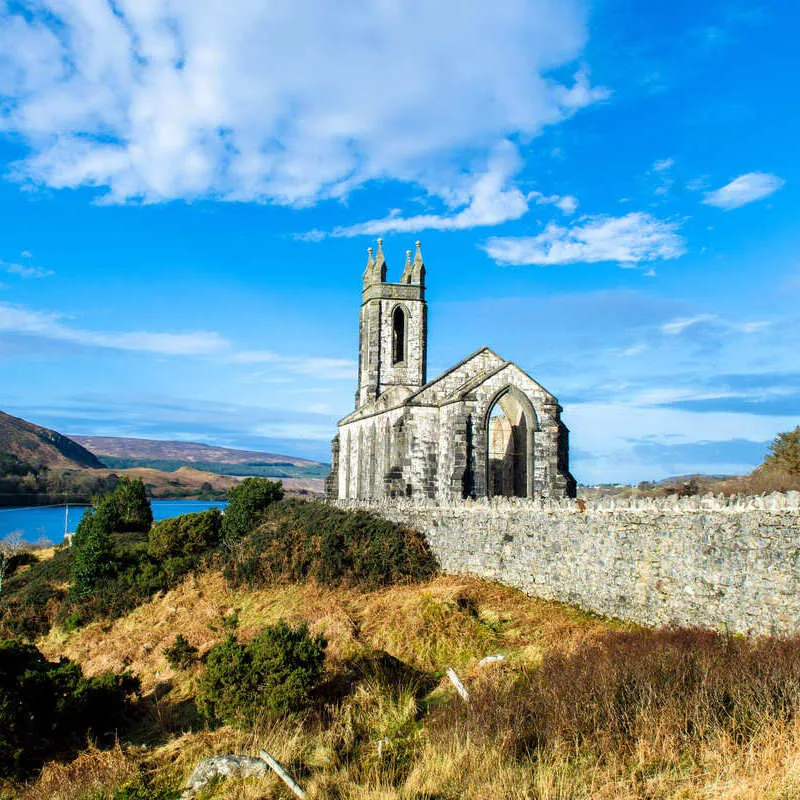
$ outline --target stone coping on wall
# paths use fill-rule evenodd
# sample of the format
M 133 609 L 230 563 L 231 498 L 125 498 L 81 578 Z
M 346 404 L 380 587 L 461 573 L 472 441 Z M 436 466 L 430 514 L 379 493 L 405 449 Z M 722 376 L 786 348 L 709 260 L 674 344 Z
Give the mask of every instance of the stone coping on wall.
M 490 509 L 501 515 L 513 514 L 522 510 L 536 510 L 555 513 L 560 512 L 579 514 L 592 513 L 649 512 L 657 515 L 666 514 L 693 514 L 704 512 L 741 513 L 751 511 L 776 512 L 800 512 L 800 491 L 789 491 L 758 495 L 715 495 L 711 494 L 683 497 L 637 498 L 608 498 L 579 500 L 567 499 L 487 498 L 457 501 L 443 501 L 402 498 L 388 499 L 382 502 L 363 500 L 334 500 L 329 502 L 342 507 L 379 511 L 405 512 L 443 510 L 485 512 Z

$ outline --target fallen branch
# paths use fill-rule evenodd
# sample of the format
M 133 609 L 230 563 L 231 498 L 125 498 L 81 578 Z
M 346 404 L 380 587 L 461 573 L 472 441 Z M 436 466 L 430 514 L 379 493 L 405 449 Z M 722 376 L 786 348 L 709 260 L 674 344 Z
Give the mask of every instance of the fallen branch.
M 469 694 L 455 672 L 452 668 L 447 668 L 447 675 L 456 690 L 465 702 L 469 702 Z
M 505 660 L 505 656 L 501 654 L 487 656 L 483 658 L 478 662 L 476 666 L 480 667 L 486 664 Z
M 260 750 L 259 754 L 263 760 L 267 763 L 284 782 L 287 786 L 300 800 L 304 800 L 306 796 L 305 791 L 300 788 L 278 762 L 265 750 Z

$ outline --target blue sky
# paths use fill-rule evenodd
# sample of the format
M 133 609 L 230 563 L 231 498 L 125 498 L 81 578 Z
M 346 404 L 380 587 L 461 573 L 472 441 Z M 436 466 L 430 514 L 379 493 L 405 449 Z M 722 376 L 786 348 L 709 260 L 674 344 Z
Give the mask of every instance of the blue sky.
M 198 0 L 0 0 L 0 408 L 67 433 L 175 438 L 327 458 L 336 419 L 351 411 L 356 377 L 357 317 L 366 247 L 383 235 L 392 280 L 398 278 L 406 250 L 421 238 L 429 283 L 429 378 L 485 343 L 516 362 L 560 398 L 571 434 L 573 471 L 580 482 L 635 481 L 691 472 L 740 473 L 758 464 L 774 434 L 800 423 L 800 194 L 800 105 L 798 93 L 800 6 L 791 1 L 523 0 L 449 2 Z

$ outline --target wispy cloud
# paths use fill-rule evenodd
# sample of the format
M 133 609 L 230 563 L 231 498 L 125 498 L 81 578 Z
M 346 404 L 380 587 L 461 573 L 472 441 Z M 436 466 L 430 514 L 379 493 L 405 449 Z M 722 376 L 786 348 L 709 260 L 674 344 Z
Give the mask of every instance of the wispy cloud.
M 678 232 L 679 223 L 660 220 L 646 213 L 634 212 L 621 217 L 585 217 L 572 227 L 564 227 L 551 222 L 540 235 L 529 237 L 491 237 L 485 245 L 486 252 L 498 263 L 512 265 L 545 265 L 583 263 L 616 262 L 624 266 L 634 266 L 642 262 L 679 258 L 685 251 L 685 244 Z
M 609 95 L 591 84 L 585 71 L 563 80 L 553 78 L 555 68 L 568 68 L 582 52 L 587 36 L 587 8 L 579 2 L 510 0 L 499 14 L 494 6 L 475 0 L 461 2 L 457 21 L 447 0 L 410 4 L 369 0 L 353 5 L 317 0 L 289 4 L 238 0 L 234 13 L 219 4 L 180 0 L 169 3 L 88 3 L 77 0 L 42 0 L 33 14 L 11 4 L 0 23 L 0 129 L 18 136 L 30 151 L 14 170 L 18 179 L 55 187 L 96 186 L 109 202 L 207 197 L 301 205 L 341 196 L 373 179 L 412 181 L 433 192 L 510 135 L 532 136 Z
M 244 365 L 270 365 L 269 373 L 253 376 L 253 382 L 269 382 L 280 378 L 275 371 L 325 380 L 354 379 L 356 372 L 356 362 L 352 360 L 314 356 L 290 356 L 263 350 L 238 350 L 231 341 L 214 331 L 175 332 L 154 332 L 144 331 L 122 332 L 94 331 L 71 325 L 63 315 L 29 309 L 0 301 L 0 333 L 39 337 L 50 340 L 80 346 L 142 353 L 154 355 L 211 358 L 229 363 Z
M 769 196 L 780 189 L 786 182 L 782 179 L 769 173 L 751 172 L 738 177 L 719 189 L 706 193 L 703 202 L 726 211 L 738 208 Z
M 718 317 L 712 314 L 700 314 L 690 317 L 676 319 L 664 324 L 660 328 L 661 332 L 670 336 L 676 336 L 681 334 L 690 328 L 703 323 L 712 322 L 716 321 Z
M 230 347 L 229 343 L 217 333 L 204 331 L 181 333 L 136 331 L 132 332 L 98 332 L 71 326 L 64 321 L 63 315 L 27 309 L 21 306 L 0 302 L 0 332 L 36 336 L 77 345 L 129 351 L 135 351 L 163 355 L 204 356 L 222 352 Z
M 657 178 L 658 184 L 654 190 L 654 194 L 662 196 L 669 194 L 671 189 L 674 184 L 674 179 L 671 174 L 673 168 L 675 164 L 675 159 L 670 157 L 654 161 L 650 172 Z
M 241 364 L 269 364 L 279 366 L 291 373 L 325 379 L 355 379 L 357 365 L 355 360 L 318 357 L 293 357 L 280 355 L 270 351 L 244 351 L 233 354 L 229 360 Z
M 137 437 L 201 442 L 241 448 L 299 455 L 327 461 L 330 455 L 329 442 L 335 432 L 335 416 L 325 412 L 270 407 L 266 405 L 203 400 L 191 395 L 126 394 L 124 398 L 105 391 L 57 398 L 49 397 L 20 408 L 12 403 L 4 406 L 8 411 L 69 434 Z
M 42 278 L 51 276 L 55 273 L 51 270 L 29 264 L 22 264 L 13 262 L 9 262 L 0 260 L 0 270 L 10 275 L 15 275 L 24 278 Z
M 335 237 L 349 237 L 365 235 L 378 235 L 391 232 L 402 233 L 426 230 L 462 230 L 496 225 L 518 219 L 528 212 L 531 203 L 557 206 L 564 214 L 573 214 L 579 203 L 573 196 L 547 195 L 535 190 L 526 195 L 513 184 L 513 178 L 523 165 L 517 149 L 510 141 L 504 141 L 492 150 L 485 170 L 476 177 L 469 178 L 465 187 L 446 191 L 444 199 L 456 207 L 463 205 L 462 209 L 443 214 L 423 214 L 404 216 L 396 209 L 383 218 L 336 228 L 329 233 L 317 229 L 297 237 L 305 240 L 319 240 L 329 235 Z
M 527 200 L 532 201 L 538 205 L 552 205 L 556 207 L 566 215 L 571 215 L 577 210 L 579 203 L 576 197 L 569 195 L 545 195 L 537 191 L 527 194 Z
M 688 317 L 678 318 L 665 323 L 660 326 L 661 333 L 670 336 L 677 336 L 694 327 L 701 325 L 715 325 L 720 328 L 745 334 L 753 334 L 773 325 L 773 322 L 764 320 L 743 322 L 733 321 L 724 319 L 715 314 L 703 313 Z

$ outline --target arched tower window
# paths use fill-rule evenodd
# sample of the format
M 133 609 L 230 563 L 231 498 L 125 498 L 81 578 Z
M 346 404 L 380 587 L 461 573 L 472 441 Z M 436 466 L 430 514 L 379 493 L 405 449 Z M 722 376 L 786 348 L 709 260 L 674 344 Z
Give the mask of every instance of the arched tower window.
M 392 364 L 397 364 L 406 360 L 406 314 L 403 306 L 397 305 L 392 313 Z

